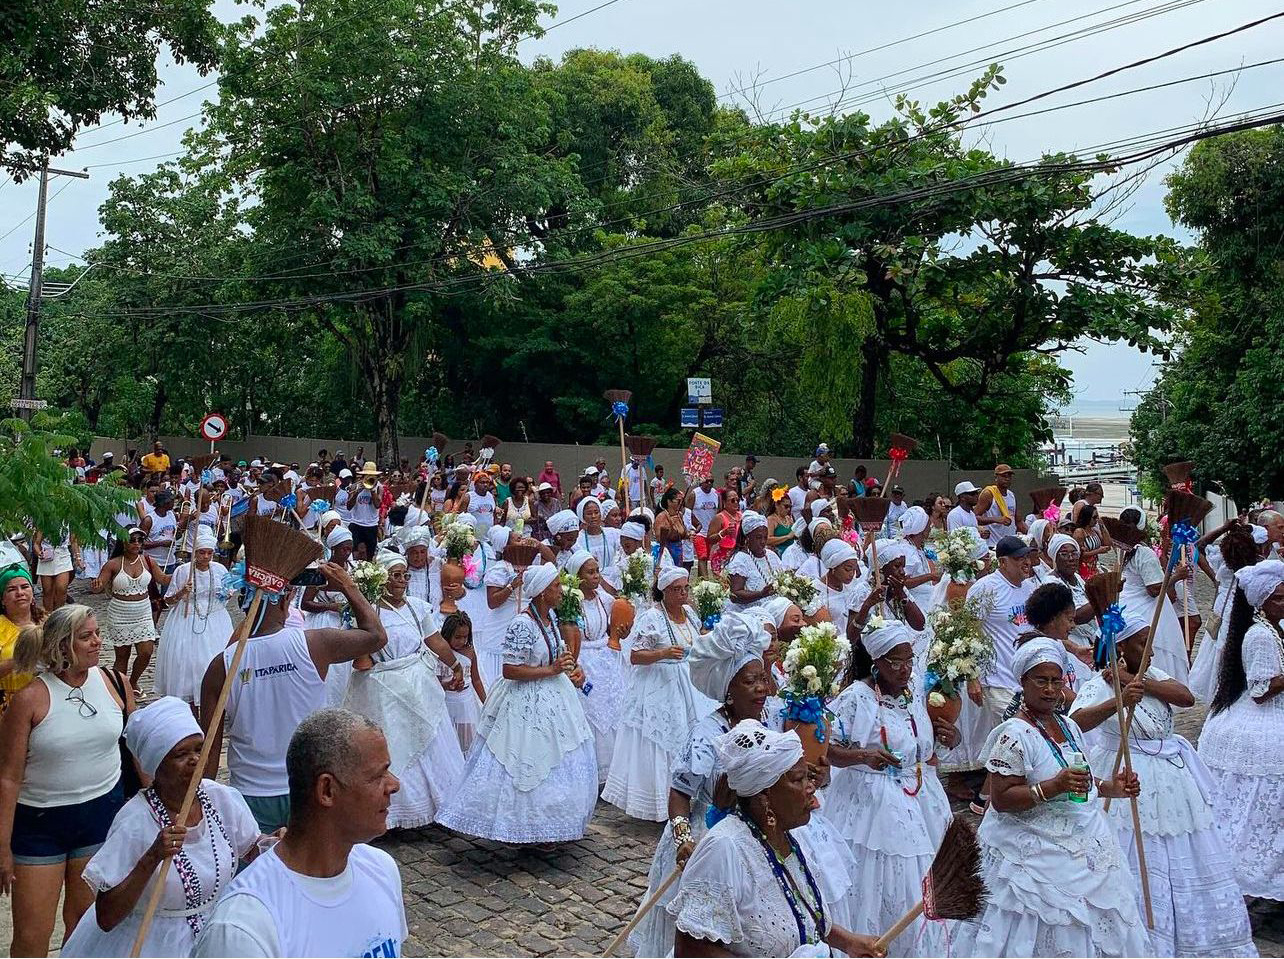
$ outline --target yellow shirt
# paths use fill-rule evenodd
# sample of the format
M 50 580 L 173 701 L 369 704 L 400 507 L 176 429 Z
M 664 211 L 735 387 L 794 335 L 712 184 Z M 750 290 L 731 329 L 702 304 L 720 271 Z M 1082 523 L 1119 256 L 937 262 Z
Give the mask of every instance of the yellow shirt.
M 167 454 L 163 453 L 159 455 L 154 453 L 150 453 L 143 456 L 141 460 L 141 464 L 144 471 L 151 472 L 167 472 L 170 466 L 170 459 Z
M 21 628 L 12 622 L 5 616 L 0 613 L 0 662 L 11 659 L 14 655 L 16 643 Z M 9 696 L 24 688 L 33 678 L 33 674 L 27 673 L 11 673 L 0 678 L 0 690 Z

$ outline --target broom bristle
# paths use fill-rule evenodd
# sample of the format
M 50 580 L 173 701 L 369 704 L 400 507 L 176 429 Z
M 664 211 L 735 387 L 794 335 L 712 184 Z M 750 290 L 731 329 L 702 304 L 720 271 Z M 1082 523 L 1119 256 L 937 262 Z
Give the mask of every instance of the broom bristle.
M 604 397 L 609 403 L 622 402 L 626 404 L 630 402 L 632 394 L 630 390 L 609 389 L 604 392 Z
M 1121 571 L 1117 569 L 1096 574 L 1087 580 L 1085 584 L 1086 594 L 1095 614 L 1099 617 L 1103 615 L 1108 608 L 1117 601 L 1121 588 Z
M 985 905 L 988 893 L 981 875 L 981 849 L 975 828 L 966 819 L 956 815 L 947 830 L 930 868 L 930 896 L 925 896 L 925 915 L 932 920 L 948 919 L 957 920 L 973 919 L 980 914 Z
M 313 562 L 321 558 L 324 550 L 322 544 L 304 532 L 266 516 L 246 515 L 243 532 L 246 566 L 246 581 L 253 585 L 275 590 L 281 589 L 294 577 Z
M 1138 529 L 1135 525 L 1125 522 L 1113 517 L 1101 517 L 1102 524 L 1115 542 L 1129 548 L 1135 547 L 1144 541 L 1146 535 L 1144 530 Z
M 853 509 L 857 522 L 863 526 L 872 528 L 882 525 L 888 513 L 891 503 L 890 499 L 882 497 L 860 497 L 847 500 Z
M 904 434 L 896 433 L 891 433 L 889 437 L 889 444 L 891 448 L 902 449 L 911 454 L 918 444 L 917 440 Z
M 1061 505 L 1067 492 L 1066 488 L 1057 486 L 1033 490 L 1029 494 L 1033 503 L 1035 513 L 1041 514 L 1052 504 Z
M 645 457 L 650 455 L 658 444 L 658 438 L 647 436 L 637 436 L 626 433 L 625 442 L 626 446 L 633 455 L 641 457 Z
M 1175 486 L 1182 485 L 1189 481 L 1193 472 L 1194 464 L 1192 461 L 1181 461 L 1163 466 L 1163 470 L 1170 484 Z
M 480 441 L 482 448 L 488 448 L 495 449 L 499 447 L 502 441 L 497 437 L 492 434 L 486 434 Z
M 438 451 L 439 455 L 444 455 L 445 448 L 449 441 L 446 434 L 439 432 L 432 433 L 432 446 Z
M 539 552 L 538 544 L 530 540 L 523 540 L 508 543 L 503 552 L 503 559 L 517 569 L 524 569 L 530 567 Z
M 218 454 L 206 453 L 208 454 L 201 454 L 188 458 L 189 463 L 197 474 L 209 467 L 217 460 Z
M 1199 496 L 1175 489 L 1168 491 L 1165 510 L 1168 520 L 1170 529 L 1177 523 L 1184 521 L 1197 528 L 1213 507 L 1212 503 Z

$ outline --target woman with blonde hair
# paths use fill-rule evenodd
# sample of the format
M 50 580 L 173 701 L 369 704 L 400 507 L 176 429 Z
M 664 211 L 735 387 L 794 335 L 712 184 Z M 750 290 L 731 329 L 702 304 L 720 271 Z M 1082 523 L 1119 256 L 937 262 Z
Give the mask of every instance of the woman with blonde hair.
M 69 934 L 94 899 L 82 876 L 87 862 L 104 842 L 113 819 L 125 801 L 119 740 L 125 720 L 135 703 L 124 678 L 98 666 L 102 643 L 94 611 L 84 605 L 61 606 L 41 623 L 21 630 L 13 663 L 17 672 L 35 674 L 35 678 L 14 696 L 0 726 L 0 892 L 11 895 L 13 926 L 12 955 L 34 956 L 47 954 L 60 898 L 64 930 Z

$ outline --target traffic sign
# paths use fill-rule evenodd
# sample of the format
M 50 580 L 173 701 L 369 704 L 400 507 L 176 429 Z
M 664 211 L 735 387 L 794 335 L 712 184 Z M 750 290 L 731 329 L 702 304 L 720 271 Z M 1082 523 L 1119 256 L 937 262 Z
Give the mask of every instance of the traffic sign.
M 211 412 L 201 422 L 199 429 L 201 437 L 211 442 L 223 439 L 227 435 L 228 427 L 225 417 L 221 414 Z
M 687 377 L 688 400 L 689 404 L 706 404 L 712 401 L 711 379 L 706 377 Z

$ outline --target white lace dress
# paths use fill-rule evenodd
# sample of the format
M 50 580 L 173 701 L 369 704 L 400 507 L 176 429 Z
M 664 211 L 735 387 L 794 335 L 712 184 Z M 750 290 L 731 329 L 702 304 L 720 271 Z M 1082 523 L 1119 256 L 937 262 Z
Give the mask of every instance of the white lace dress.
M 611 764 L 602 797 L 634 818 L 662 821 L 668 818 L 668 793 L 674 767 L 687 743 L 693 724 L 719 706 L 698 692 L 691 683 L 687 661 L 664 659 L 650 665 L 631 665 Z M 699 633 L 699 622 L 692 608 L 684 607 L 685 623 L 672 623 L 661 605 L 640 614 L 622 646 L 626 663 L 633 650 L 654 650 L 679 645 L 688 650 Z
M 464 688 L 457 690 L 445 690 L 447 710 L 459 741 L 463 756 L 467 756 L 473 743 L 482 707 L 472 680 L 473 661 L 462 653 L 456 652 L 457 659 L 463 667 Z M 453 678 L 453 671 L 441 663 L 438 672 L 438 677 L 444 684 Z
M 592 730 L 584 714 L 583 696 L 563 673 L 532 680 L 501 679 L 488 690 L 475 741 L 465 767 L 463 785 L 438 822 L 458 832 L 508 843 L 535 843 L 579 840 L 583 836 L 596 805 L 598 780 Z M 552 627 L 538 625 L 528 611 L 509 624 L 504 637 L 504 664 L 521 666 L 547 666 L 561 653 L 555 618 Z
M 1144 840 L 1155 927 L 1149 932 L 1158 956 L 1256 956 L 1247 910 L 1235 880 L 1229 856 L 1212 825 L 1211 780 L 1207 769 L 1187 740 L 1173 732 L 1173 708 L 1148 694 L 1138 704 L 1130 734 L 1130 757 L 1143 788 L 1137 804 Z M 1119 717 L 1113 714 L 1095 730 L 1099 734 L 1090 744 L 1089 757 L 1092 768 L 1105 777 L 1113 767 L 1120 741 Z M 1140 874 L 1129 802 L 1115 800 L 1109 814 L 1134 878 Z M 1099 674 L 1084 684 L 1074 703 L 1075 710 L 1114 701 L 1113 687 Z M 1133 885 L 1139 911 L 1145 916 L 1139 878 Z M 1170 678 L 1152 666 L 1146 677 L 1161 682 Z
M 439 625 L 427 603 L 409 597 L 398 609 L 381 602 L 377 608 L 389 641 L 375 656 L 375 665 L 369 670 L 352 670 L 343 705 L 377 723 L 386 735 L 392 770 L 402 784 L 389 803 L 388 829 L 414 828 L 432 823 L 458 790 L 465 760 L 447 711 L 445 694 L 438 676 L 441 663 L 424 644 L 424 638 L 439 631 Z
M 626 687 L 626 669 L 620 651 L 608 647 L 608 632 L 612 598 L 599 588 L 594 594 L 584 598 L 582 636 L 579 663 L 587 678 L 586 695 L 582 689 L 584 710 L 594 735 L 600 783 L 605 783 L 612 759 Z
M 484 609 L 473 621 L 474 646 L 477 652 L 477 666 L 484 686 L 488 690 L 501 679 L 504 659 L 504 637 L 508 626 L 518 615 L 518 594 L 515 589 L 499 607 L 490 610 L 488 599 L 484 604 Z M 491 587 L 506 588 L 516 576 L 516 571 L 510 563 L 501 560 L 493 563 L 486 572 L 484 592 Z
M 1199 701 L 1210 704 L 1214 697 L 1220 672 L 1234 592 L 1234 573 L 1210 547 L 1207 556 L 1216 573 L 1217 590 L 1212 609 L 1213 614 L 1217 619 L 1216 634 L 1210 633 L 1211 621 L 1205 620 L 1189 677 L 1189 688 Z
M 1054 956 L 1113 957 L 1154 955 L 1136 904 L 1133 884 L 1116 837 L 1094 785 L 1085 804 L 1059 797 L 1023 812 L 987 811 L 979 830 L 982 852 L 982 873 L 990 897 L 978 920 L 959 923 L 951 951 L 960 956 Z M 1001 775 L 1023 777 L 1029 785 L 1052 778 L 1063 768 L 1064 756 L 1075 748 L 1062 743 L 1058 761 L 1049 742 L 1025 720 L 1014 717 L 996 726 L 984 751 L 987 771 Z M 1068 717 L 1065 722 L 1076 744 L 1083 742 L 1083 732 Z M 1109 775 L 1107 770 L 1093 770 L 1096 776 Z
M 722 571 L 728 577 L 736 575 L 745 577 L 745 590 L 751 592 L 762 590 L 775 576 L 783 568 L 781 559 L 774 550 L 767 549 L 761 557 L 754 556 L 745 548 L 736 552 Z M 765 598 L 748 603 L 742 604 L 731 602 L 728 608 L 734 611 L 743 611 L 762 604 Z
M 732 728 L 723 713 L 719 710 L 697 722 L 673 775 L 672 789 L 688 797 L 691 802 L 690 820 L 693 839 L 697 844 L 707 831 L 706 818 L 713 801 L 713 794 L 722 771 L 712 742 Z M 807 858 L 831 908 L 831 920 L 846 929 L 851 925 L 847 902 L 857 864 L 834 824 L 814 810 L 810 822 L 792 832 Z M 677 895 L 677 886 L 673 885 L 630 935 L 628 942 L 637 957 L 659 957 L 671 955 L 674 949 L 675 924 L 666 907 Z M 666 822 L 655 852 L 649 874 L 649 886 L 641 901 L 648 901 L 676 866 L 676 850 L 671 823 Z M 763 724 L 779 731 L 783 727 L 784 703 L 777 698 L 769 698 L 763 712 Z
M 678 891 L 666 908 L 675 921 L 676 928 L 691 937 L 719 944 L 735 956 L 792 956 L 806 943 L 811 944 L 802 954 L 829 955 L 828 949 L 819 943 L 834 924 L 824 882 L 804 843 L 798 842 L 798 854 L 791 854 L 783 864 L 802 900 L 796 915 L 772 869 L 768 852 L 738 815 L 728 815 L 704 835 L 688 862 L 677 885 Z
M 1183 684 L 1188 683 L 1189 667 L 1183 629 L 1173 605 L 1166 594 L 1154 598 L 1149 594 L 1148 587 L 1162 584 L 1165 575 L 1163 565 L 1150 548 L 1143 544 L 1134 549 L 1125 563 L 1123 583 L 1119 598 L 1120 606 L 1126 608 L 1129 619 L 1140 618 L 1148 623 L 1152 620 L 1156 602 L 1163 605 L 1156 634 L 1153 641 L 1153 664 Z
M 1264 695 L 1274 677 L 1284 674 L 1284 662 L 1279 635 L 1271 625 L 1259 621 L 1250 627 L 1243 638 L 1242 653 L 1247 689 L 1228 709 L 1208 717 L 1199 740 L 1199 755 L 1210 770 L 1213 780 L 1214 824 L 1234 862 L 1236 879 L 1244 895 L 1284 901 L 1284 752 L 1284 697 L 1276 695 L 1259 704 L 1252 697 Z
M 879 771 L 865 765 L 833 767 L 826 814 L 849 844 L 859 868 L 848 896 L 854 932 L 878 936 L 889 929 L 922 898 L 922 877 L 927 873 L 953 814 L 934 767 L 928 765 L 934 750 L 934 731 L 920 695 L 914 695 L 910 702 L 876 693 L 864 680 L 849 685 L 828 707 L 835 714 L 836 739 L 849 747 L 878 748 L 886 737 L 886 748 L 902 756 L 902 768 Z M 944 925 L 922 919 L 889 945 L 888 956 L 945 955 Z
M 180 565 L 175 571 L 166 594 L 172 600 L 185 585 L 193 571 L 195 584 L 192 595 L 171 605 L 162 627 L 156 657 L 154 684 L 157 696 L 174 696 L 188 702 L 199 702 L 201 683 L 210 661 L 224 649 L 233 633 L 233 623 L 226 607 L 228 594 L 222 585 L 228 571 L 221 563 L 211 562 L 207 570 L 194 570 L 190 563 Z

